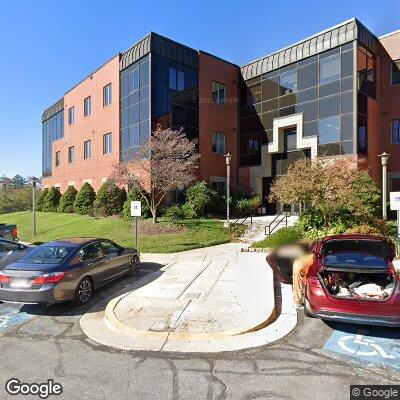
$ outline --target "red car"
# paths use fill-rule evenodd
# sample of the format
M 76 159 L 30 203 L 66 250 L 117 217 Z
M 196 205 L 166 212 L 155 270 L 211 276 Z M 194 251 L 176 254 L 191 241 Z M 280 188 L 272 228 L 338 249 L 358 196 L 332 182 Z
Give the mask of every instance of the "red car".
M 316 242 L 313 248 L 314 262 L 308 272 L 306 281 L 304 310 L 306 315 L 328 320 L 373 325 L 400 327 L 400 277 L 392 262 L 395 256 L 394 244 L 386 238 L 370 235 L 352 234 L 331 236 Z

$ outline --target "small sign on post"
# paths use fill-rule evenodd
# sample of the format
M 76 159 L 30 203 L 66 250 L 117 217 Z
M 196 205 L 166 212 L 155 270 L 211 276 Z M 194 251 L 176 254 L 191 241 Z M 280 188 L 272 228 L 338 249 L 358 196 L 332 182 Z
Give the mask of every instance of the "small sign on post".
M 398 240 L 400 237 L 400 192 L 390 192 L 390 209 L 394 211 L 397 211 L 397 232 Z
M 138 247 L 138 217 L 142 216 L 141 215 L 141 201 L 131 201 L 131 216 L 135 218 L 135 234 L 136 246 L 136 250 Z

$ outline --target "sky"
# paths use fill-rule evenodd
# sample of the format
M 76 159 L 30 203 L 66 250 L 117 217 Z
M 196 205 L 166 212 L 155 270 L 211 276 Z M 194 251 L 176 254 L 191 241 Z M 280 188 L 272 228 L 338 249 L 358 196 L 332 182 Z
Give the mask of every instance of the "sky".
M 332 1 L 300 0 L 229 1 L 225 0 L 168 1 L 152 0 L 143 1 L 95 0 L 0 0 L 1 9 L 0 36 L 0 85 L 2 94 L 0 98 L 0 175 L 41 176 L 41 117 L 43 110 L 55 103 L 70 88 L 114 55 L 127 49 L 150 31 L 156 32 L 196 49 L 211 53 L 236 64 L 241 65 L 351 18 L 356 17 L 378 36 L 399 29 L 398 0 L 336 0 Z

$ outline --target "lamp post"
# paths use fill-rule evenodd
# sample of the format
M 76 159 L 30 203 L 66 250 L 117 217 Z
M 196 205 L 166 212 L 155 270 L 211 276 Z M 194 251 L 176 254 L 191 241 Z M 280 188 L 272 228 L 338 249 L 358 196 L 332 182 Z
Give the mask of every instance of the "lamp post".
M 36 236 L 36 219 L 35 200 L 35 193 L 36 187 L 38 180 L 36 177 L 32 177 L 31 179 L 32 187 L 32 212 L 33 222 L 32 220 L 33 226 L 33 236 Z
M 390 154 L 388 154 L 384 152 L 378 156 L 381 158 L 382 170 L 382 216 L 383 220 L 387 220 L 387 208 L 386 204 L 387 200 L 387 167 L 388 159 Z
M 226 221 L 224 225 L 225 227 L 229 228 L 230 224 L 230 220 L 229 222 L 230 216 L 230 165 L 232 156 L 228 153 L 225 156 L 226 166 L 227 170 L 226 189 L 226 210 L 227 214 L 226 217 Z

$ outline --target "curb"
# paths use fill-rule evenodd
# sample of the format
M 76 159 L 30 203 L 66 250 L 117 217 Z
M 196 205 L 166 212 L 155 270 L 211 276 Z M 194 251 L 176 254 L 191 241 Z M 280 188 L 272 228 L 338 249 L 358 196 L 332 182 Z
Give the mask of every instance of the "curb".
M 218 332 L 188 333 L 190 332 L 174 332 L 162 331 L 158 332 L 154 331 L 142 331 L 126 325 L 115 315 L 115 310 L 119 303 L 128 294 L 112 299 L 107 305 L 105 311 L 104 320 L 109 326 L 115 330 L 119 330 L 127 334 L 138 336 L 144 338 L 164 338 L 167 333 L 168 337 L 168 340 L 200 340 L 223 339 L 258 331 L 269 325 L 276 317 L 276 301 L 274 301 L 273 307 L 268 318 L 251 327 L 241 328 Z M 273 288 L 273 295 L 275 300 L 275 288 Z

